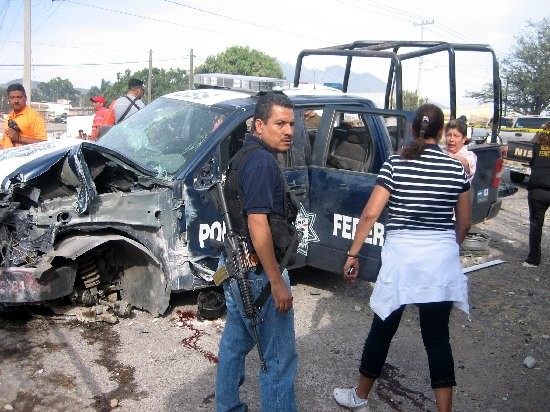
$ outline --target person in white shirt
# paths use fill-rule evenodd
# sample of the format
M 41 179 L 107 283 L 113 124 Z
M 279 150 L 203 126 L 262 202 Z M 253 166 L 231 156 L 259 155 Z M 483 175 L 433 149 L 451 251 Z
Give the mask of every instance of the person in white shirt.
M 136 113 L 145 106 L 145 105 L 141 99 L 144 93 L 144 85 L 142 80 L 133 78 L 129 80 L 127 95 L 119 98 L 114 102 L 114 110 L 115 124 L 119 123 Z

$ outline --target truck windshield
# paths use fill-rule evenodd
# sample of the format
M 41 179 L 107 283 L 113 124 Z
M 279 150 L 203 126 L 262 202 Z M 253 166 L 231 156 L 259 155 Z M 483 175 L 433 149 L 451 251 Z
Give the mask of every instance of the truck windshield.
M 229 110 L 211 106 L 201 105 L 186 101 L 160 97 L 126 120 L 112 128 L 98 141 L 98 145 L 117 151 L 125 157 L 145 168 L 155 172 L 158 178 L 168 179 L 173 177 L 194 155 L 197 151 L 229 114 Z

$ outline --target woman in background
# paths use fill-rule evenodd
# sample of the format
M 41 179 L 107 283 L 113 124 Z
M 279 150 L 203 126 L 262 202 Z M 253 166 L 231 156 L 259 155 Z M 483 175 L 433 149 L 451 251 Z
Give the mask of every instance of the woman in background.
M 445 130 L 444 130 L 446 141 L 446 145 L 443 149 L 443 152 L 460 161 L 466 172 L 469 181 L 471 182 L 474 176 L 476 170 L 477 156 L 473 152 L 468 150 L 466 146 L 469 142 L 467 135 L 467 125 L 462 119 L 456 119 L 454 120 L 450 120 L 445 126 Z

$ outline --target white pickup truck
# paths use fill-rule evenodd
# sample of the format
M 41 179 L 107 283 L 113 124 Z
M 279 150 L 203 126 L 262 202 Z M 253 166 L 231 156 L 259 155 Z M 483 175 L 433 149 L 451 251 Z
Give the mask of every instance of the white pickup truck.
M 502 127 L 500 131 L 499 138 L 502 144 L 506 144 L 510 141 L 527 141 L 531 142 L 535 134 L 540 130 L 542 125 L 550 120 L 550 116 L 528 115 L 515 117 L 511 127 Z
M 509 170 L 510 176 L 510 180 L 515 183 L 520 183 L 524 181 L 525 177 L 530 175 L 531 171 L 530 166 L 530 161 L 532 157 L 533 139 L 536 133 L 541 130 L 542 125 L 550 120 L 550 116 L 520 116 L 515 118 L 511 128 L 502 128 L 499 136 L 501 141 L 504 146 L 503 155 L 503 160 L 504 168 Z

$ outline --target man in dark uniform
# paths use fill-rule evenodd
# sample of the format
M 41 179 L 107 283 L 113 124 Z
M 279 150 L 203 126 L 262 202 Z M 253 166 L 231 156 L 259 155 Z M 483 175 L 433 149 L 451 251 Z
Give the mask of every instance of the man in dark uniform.
M 260 97 L 256 105 L 251 134 L 246 135 L 242 150 L 251 145 L 260 146 L 244 157 L 238 168 L 238 184 L 251 246 L 261 265 L 261 272 L 252 271 L 247 274 L 254 300 L 258 297 L 269 281 L 271 288 L 271 293 L 257 316 L 263 320 L 257 326 L 259 341 L 264 354 L 266 369 L 260 373 L 261 411 L 293 412 L 297 410 L 294 386 L 297 369 L 297 356 L 295 341 L 293 299 L 287 270 L 280 267 L 270 225 L 270 215 L 285 215 L 286 185 L 275 154 L 288 151 L 291 147 L 294 124 L 293 104 L 284 94 L 269 93 Z M 219 350 L 216 386 L 216 411 L 247 411 L 247 406 L 240 400 L 239 389 L 244 381 L 245 369 L 245 357 L 255 346 L 255 340 L 250 320 L 245 315 L 237 281 L 234 277 L 224 283 L 227 311 L 227 319 Z

